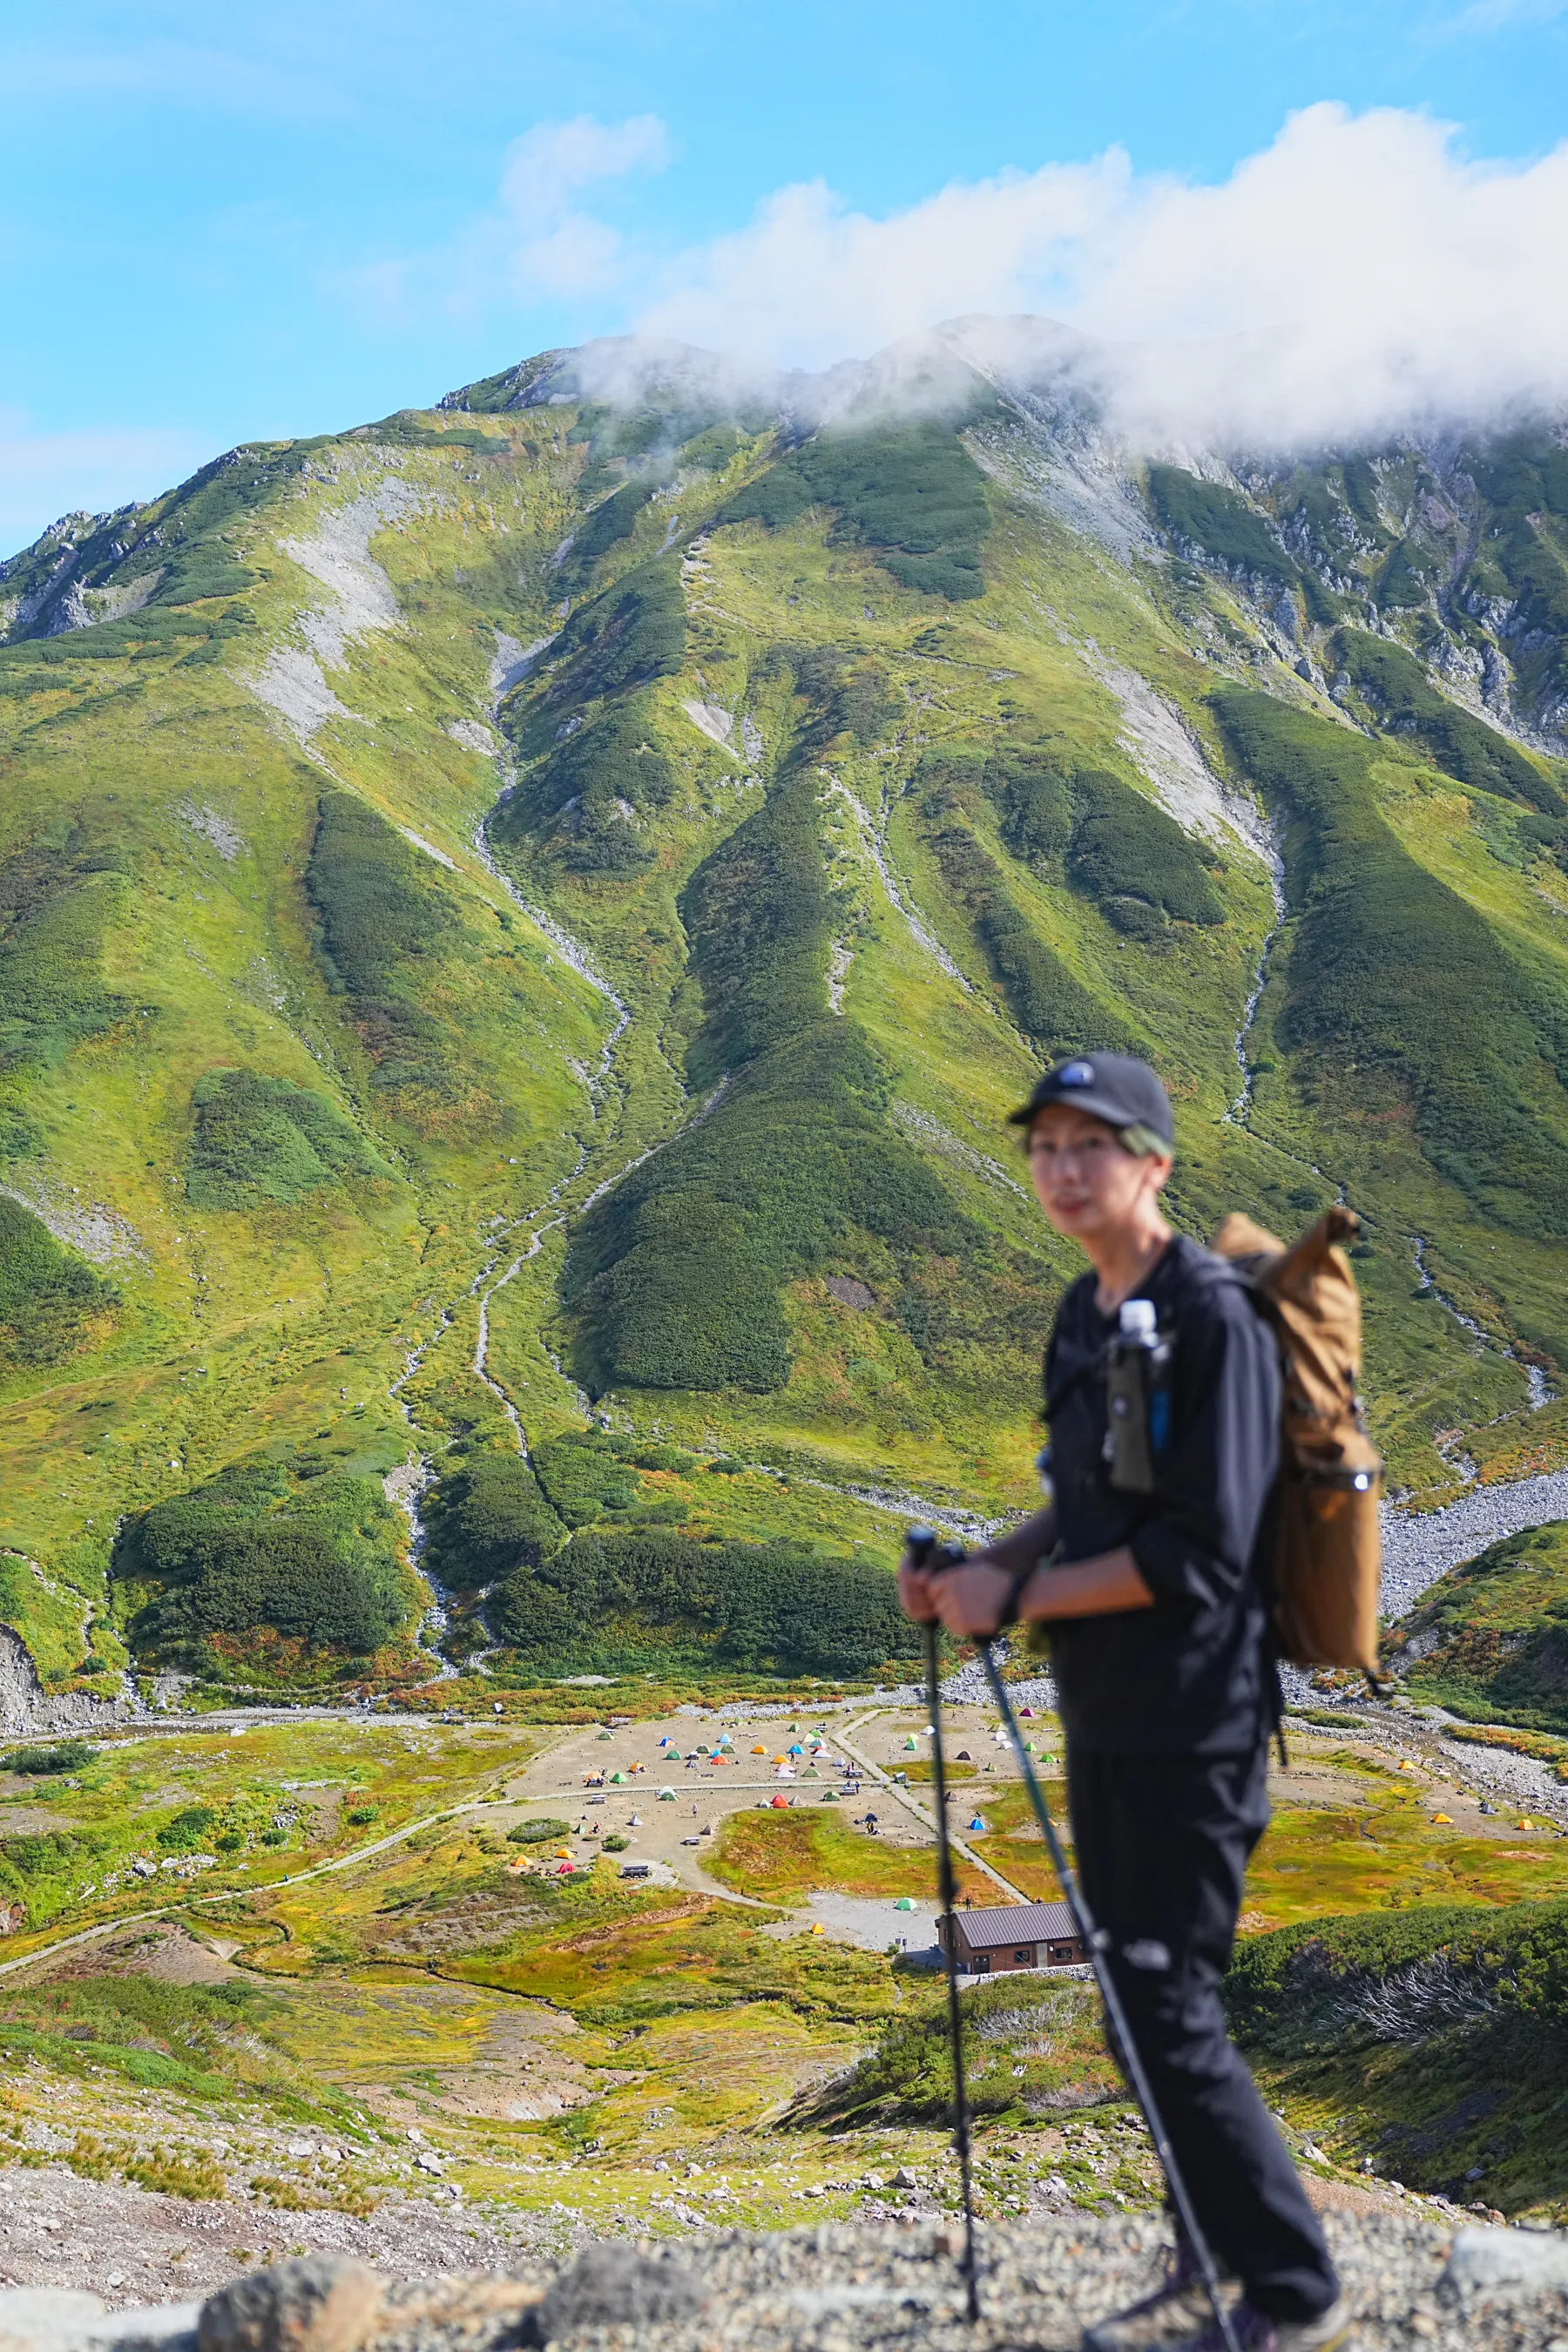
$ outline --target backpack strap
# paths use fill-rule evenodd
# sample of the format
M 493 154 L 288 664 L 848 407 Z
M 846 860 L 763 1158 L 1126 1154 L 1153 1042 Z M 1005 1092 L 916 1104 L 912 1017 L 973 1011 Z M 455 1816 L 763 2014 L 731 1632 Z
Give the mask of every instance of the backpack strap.
M 1097 1356 L 1089 1356 L 1054 1387 L 1047 1387 L 1045 1394 L 1045 1416 L 1048 1423 L 1053 1420 L 1062 1404 L 1091 1376 L 1104 1371 L 1103 1359 Z

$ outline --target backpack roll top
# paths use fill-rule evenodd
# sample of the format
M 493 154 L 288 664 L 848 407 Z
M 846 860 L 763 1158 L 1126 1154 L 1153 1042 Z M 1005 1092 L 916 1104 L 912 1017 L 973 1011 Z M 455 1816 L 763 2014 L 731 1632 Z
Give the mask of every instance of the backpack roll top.
M 1273 1561 L 1274 1618 L 1282 1657 L 1303 1666 L 1329 1666 L 1376 1675 L 1381 1559 L 1378 1496 L 1383 1464 L 1365 1430 L 1359 1394 L 1362 1351 L 1361 1304 L 1353 1273 L 1342 1244 L 1361 1230 L 1353 1212 L 1336 1205 L 1290 1247 L 1239 1213 L 1226 1217 L 1211 1246 L 1247 1277 L 1257 1308 L 1268 1318 L 1279 1344 L 1282 1375 L 1280 1496 Z

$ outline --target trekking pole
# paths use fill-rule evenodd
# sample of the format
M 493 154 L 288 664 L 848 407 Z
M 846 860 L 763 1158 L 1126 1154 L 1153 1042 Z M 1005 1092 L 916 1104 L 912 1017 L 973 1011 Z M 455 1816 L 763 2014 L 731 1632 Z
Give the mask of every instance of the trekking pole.
M 1226 2352 L 1241 2352 L 1232 2321 L 1222 2301 L 1217 2269 L 1166 2133 L 1108 1961 L 1110 1937 L 1097 1927 L 1067 1856 L 1026 1747 L 996 1662 L 991 1639 L 976 1643 L 986 1675 L 1017 1759 L 1034 1814 L 1047 1844 L 1077 1936 L 1088 1954 L 1114 2043 L 1158 2157 L 1179 2221 L 1198 2268 Z M 930 1559 L 937 1545 L 929 1528 L 910 1528 L 907 1546 L 917 1564 Z M 959 1565 L 964 1556 L 961 1547 L 951 1544 L 942 1547 L 946 1565 Z
M 1110 1936 L 1097 1927 L 1068 1862 L 1026 1748 L 989 1640 L 977 1643 L 990 1685 L 1016 1754 L 1035 1815 L 1047 1843 L 1077 1935 L 1088 1952 L 1115 2045 L 1161 2164 L 1181 2226 L 1195 2261 L 1226 2352 L 1240 2352 L 1230 2315 L 1222 2303 L 1217 2268 L 1167 2136 L 1108 1960 Z
M 970 2124 L 964 2065 L 956 1938 L 957 1894 L 946 1815 L 946 1785 L 941 1709 L 939 1646 L 940 1628 L 933 1620 L 924 1625 L 925 1660 L 932 1735 L 933 1791 L 937 1820 L 939 1887 L 946 1934 L 938 1933 L 944 1947 L 948 2018 L 953 2079 L 953 2143 L 958 2157 L 965 2231 L 965 2250 L 962 2266 L 966 2287 L 968 2318 L 973 2324 L 979 2319 L 978 2274 L 971 2171 Z M 932 1547 L 936 1538 L 924 1529 L 910 1531 L 911 1553 L 916 1533 L 928 1536 Z

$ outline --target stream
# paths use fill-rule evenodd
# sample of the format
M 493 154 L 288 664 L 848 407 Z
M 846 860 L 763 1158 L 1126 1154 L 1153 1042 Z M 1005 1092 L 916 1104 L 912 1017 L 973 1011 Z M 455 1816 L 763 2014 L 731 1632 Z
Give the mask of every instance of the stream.
M 1263 940 L 1250 992 L 1245 1003 L 1243 1019 L 1234 1041 L 1234 1051 L 1241 1079 L 1241 1090 L 1226 1114 L 1226 1122 L 1251 1132 L 1248 1122 L 1252 1101 L 1253 1074 L 1247 1046 L 1266 988 L 1271 957 L 1287 919 L 1288 908 L 1284 887 L 1284 866 L 1277 837 L 1269 833 L 1268 866 L 1275 920 Z
M 536 1206 L 499 1223 L 486 1239 L 479 1268 L 458 1297 L 444 1307 L 426 1338 L 411 1349 L 389 1391 L 416 1436 L 417 1424 L 405 1392 L 409 1383 L 455 1322 L 458 1307 L 469 1298 L 479 1302 L 473 1373 L 499 1402 L 522 1459 L 530 1458 L 526 1433 L 514 1402 L 489 1369 L 491 1301 L 541 1250 L 545 1234 L 565 1226 L 565 1213 L 556 1206 L 587 1165 L 590 1143 L 581 1139 L 575 1160 Z M 592 1118 L 597 1121 L 606 1089 L 612 1083 L 616 1048 L 631 1020 L 631 1008 L 593 963 L 585 949 L 554 919 L 528 902 L 497 863 L 489 844 L 487 816 L 476 827 L 472 845 L 487 872 L 550 943 L 563 961 L 609 1003 L 616 1016 L 594 1070 L 584 1072 Z M 446 1657 L 440 1646 L 449 1629 L 451 1596 L 423 1562 L 428 1537 L 419 1500 L 437 1475 L 432 1457 L 422 1451 L 384 1480 L 386 1493 L 408 1519 L 410 1560 L 430 1591 L 431 1601 L 416 1635 L 440 1679 L 453 1679 L 461 1671 Z M 483 1671 L 483 1653 L 468 1661 L 468 1667 Z M 523 1247 L 512 1247 L 517 1235 L 527 1234 Z M 589 1401 L 577 1391 L 585 1416 Z M 566 1379 L 564 1369 L 552 1355 L 556 1369 Z

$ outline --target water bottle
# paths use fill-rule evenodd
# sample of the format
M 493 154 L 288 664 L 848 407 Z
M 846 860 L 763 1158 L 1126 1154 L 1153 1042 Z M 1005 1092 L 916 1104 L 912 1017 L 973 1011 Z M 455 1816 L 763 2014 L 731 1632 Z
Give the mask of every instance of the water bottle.
M 1107 1364 L 1108 1423 L 1104 1447 L 1110 1486 L 1119 1491 L 1143 1494 L 1154 1492 L 1155 1434 L 1151 1425 L 1151 1408 L 1156 1402 L 1169 1410 L 1163 1391 L 1155 1396 L 1153 1376 L 1165 1353 L 1159 1341 L 1155 1308 L 1149 1299 L 1130 1298 L 1121 1304 L 1118 1330 L 1109 1346 Z

